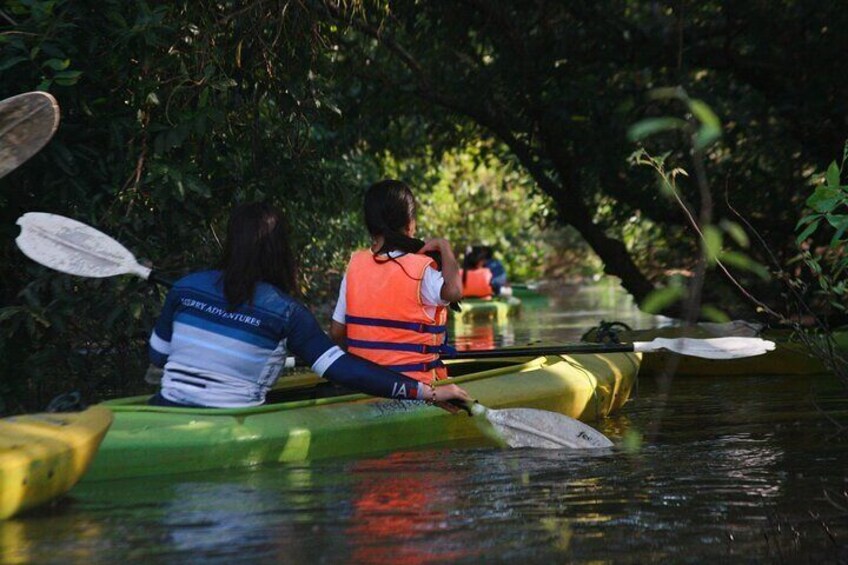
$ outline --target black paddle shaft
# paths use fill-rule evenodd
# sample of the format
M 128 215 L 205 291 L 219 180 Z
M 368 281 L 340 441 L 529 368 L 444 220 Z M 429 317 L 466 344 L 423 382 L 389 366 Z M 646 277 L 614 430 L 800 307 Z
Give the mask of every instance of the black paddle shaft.
M 543 346 L 519 348 L 508 348 L 496 350 L 464 351 L 459 351 L 455 353 L 441 353 L 440 358 L 445 359 L 488 359 L 530 356 L 584 354 L 601 354 L 610 353 L 633 352 L 634 348 L 633 344 L 611 344 L 577 343 L 552 346 Z

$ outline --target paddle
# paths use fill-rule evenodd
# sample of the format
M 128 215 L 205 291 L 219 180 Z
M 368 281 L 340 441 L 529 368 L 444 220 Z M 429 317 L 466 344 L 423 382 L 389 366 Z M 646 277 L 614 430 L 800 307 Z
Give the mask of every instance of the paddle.
M 0 178 L 11 172 L 40 150 L 51 138 L 59 125 L 59 107 L 53 96 L 45 92 L 36 91 L 18 95 L 0 101 Z
M 24 214 L 17 221 L 22 233 L 15 239 L 18 247 L 31 259 L 52 269 L 79 276 L 102 278 L 124 274 L 132 274 L 147 280 L 169 285 L 168 281 L 154 274 L 152 270 L 139 264 L 134 255 L 116 240 L 83 223 L 57 215 L 36 212 Z M 493 410 L 476 403 L 468 405 L 457 401 L 454 405 L 465 410 L 471 415 L 489 422 L 487 426 L 477 422 L 484 431 L 511 447 L 576 448 L 612 447 L 610 440 L 589 426 L 562 414 L 529 408 Z M 526 354 L 518 353 L 488 352 L 502 356 L 512 356 Z M 293 359 L 287 359 L 289 367 Z M 468 352 L 477 355 L 482 352 Z
M 451 401 L 451 404 L 461 408 L 474 417 L 485 419 L 491 427 L 493 433 L 487 433 L 496 440 L 513 448 L 527 447 L 551 449 L 569 448 L 573 449 L 590 448 L 606 448 L 615 445 L 607 437 L 590 426 L 578 420 L 556 412 L 529 408 L 490 409 L 478 403 L 466 404 L 460 401 Z M 485 425 L 478 425 L 484 432 L 488 432 Z
M 31 211 L 20 217 L 16 223 L 21 226 L 21 233 L 16 239 L 16 243 L 23 253 L 33 260 L 52 269 L 78 276 L 100 278 L 130 274 L 161 284 L 170 286 L 169 282 L 138 262 L 133 254 L 116 240 L 88 225 L 59 215 Z M 573 354 L 599 354 L 621 352 L 641 352 L 646 353 L 664 351 L 709 359 L 732 359 L 762 355 L 775 348 L 774 342 L 753 337 L 723 337 L 706 339 L 684 338 L 656 338 L 649 342 L 637 342 L 618 344 L 570 344 L 478 351 L 467 351 L 441 354 L 444 359 L 491 359 L 530 356 Z

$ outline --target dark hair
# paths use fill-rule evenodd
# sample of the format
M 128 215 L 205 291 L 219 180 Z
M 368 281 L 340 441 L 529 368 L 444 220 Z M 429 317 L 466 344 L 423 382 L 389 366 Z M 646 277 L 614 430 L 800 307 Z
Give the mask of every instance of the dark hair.
M 409 237 L 401 232 L 415 219 L 417 206 L 413 193 L 409 186 L 399 180 L 383 180 L 371 185 L 366 192 L 364 202 L 364 213 L 366 226 L 371 236 L 383 236 L 384 244 L 376 253 L 387 253 L 391 251 L 400 251 L 408 253 L 416 253 L 425 243 L 421 240 Z
M 410 187 L 402 181 L 387 179 L 372 184 L 366 191 L 364 202 L 364 213 L 366 226 L 371 236 L 383 236 L 384 242 L 380 249 L 374 251 L 374 260 L 381 263 L 390 262 L 397 263 L 408 277 L 418 280 L 407 272 L 395 258 L 390 257 L 384 260 L 378 259 L 378 255 L 396 251 L 407 253 L 417 253 L 424 245 L 425 241 L 407 236 L 402 231 L 415 219 L 417 206 L 414 196 Z M 431 257 L 441 270 L 441 255 L 437 252 L 428 252 L 427 255 Z M 457 311 L 461 310 L 457 302 L 451 302 L 450 309 Z
M 291 295 L 298 295 L 296 260 L 289 245 L 288 227 L 284 217 L 280 211 L 267 202 L 252 202 L 239 205 L 231 211 L 228 224 L 226 241 L 221 264 L 224 295 L 231 308 L 244 303 L 252 303 L 257 283 L 266 282 Z
M 478 263 L 487 259 L 487 255 L 486 248 L 481 246 L 473 246 L 467 252 L 464 258 L 463 264 L 462 282 L 464 286 L 467 280 L 467 275 L 469 270 L 474 270 L 478 268 Z

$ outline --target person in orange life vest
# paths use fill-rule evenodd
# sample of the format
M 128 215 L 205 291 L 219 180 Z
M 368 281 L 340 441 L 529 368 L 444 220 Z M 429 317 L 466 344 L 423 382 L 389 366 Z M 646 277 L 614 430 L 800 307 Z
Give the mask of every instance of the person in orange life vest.
M 346 343 L 349 352 L 426 383 L 445 378 L 447 374 L 438 354 L 450 350 L 446 345 L 447 305 L 460 300 L 462 296 L 459 268 L 449 242 L 444 239 L 432 239 L 425 243 L 412 237 L 416 228 L 416 202 L 410 187 L 398 180 L 383 180 L 372 185 L 366 192 L 364 204 L 365 222 L 373 241 L 370 250 L 360 250 L 353 254 L 341 284 L 338 302 L 332 317 L 330 334 L 339 343 Z M 426 253 L 438 253 L 438 261 Z
M 491 284 L 492 278 L 492 271 L 484 266 L 485 256 L 481 247 L 472 247 L 466 254 L 463 263 L 463 268 L 461 272 L 462 288 L 462 293 L 464 298 L 474 298 L 491 299 L 493 293 L 493 289 Z

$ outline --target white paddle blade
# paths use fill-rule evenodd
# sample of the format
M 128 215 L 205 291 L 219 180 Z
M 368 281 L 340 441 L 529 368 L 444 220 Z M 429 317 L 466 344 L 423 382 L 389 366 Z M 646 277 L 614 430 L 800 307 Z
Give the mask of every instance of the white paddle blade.
M 774 350 L 776 344 L 772 341 L 749 337 L 723 337 L 721 338 L 698 339 L 692 338 L 657 338 L 649 342 L 633 342 L 634 351 L 653 352 L 664 350 L 684 355 L 712 359 L 731 359 L 758 356 Z
M 22 164 L 46 145 L 58 127 L 60 114 L 58 104 L 53 96 L 45 92 L 36 91 L 22 94 L 0 101 L 0 179 Z
M 613 447 L 613 443 L 604 435 L 582 422 L 559 413 L 531 408 L 520 408 L 496 410 L 483 408 L 476 404 L 472 411 L 485 417 L 494 428 L 500 439 L 510 447 L 529 447 L 549 449 L 588 449 Z
M 52 269 L 77 276 L 101 278 L 124 274 L 134 274 L 145 279 L 150 275 L 151 269 L 138 264 L 133 254 L 112 238 L 85 224 L 59 215 L 37 212 L 24 213 L 16 222 L 21 228 L 21 233 L 16 239 L 16 244 L 23 253 L 34 261 Z

